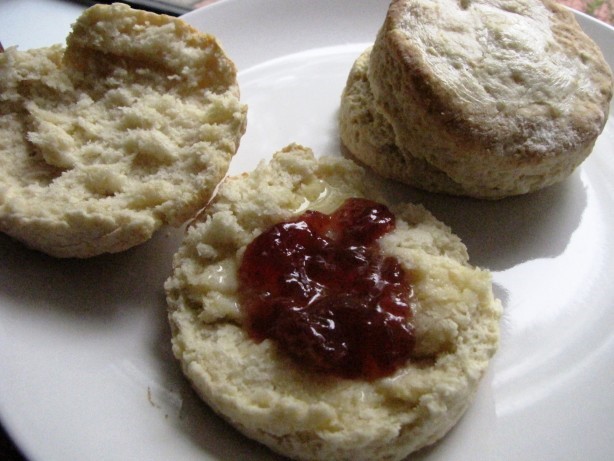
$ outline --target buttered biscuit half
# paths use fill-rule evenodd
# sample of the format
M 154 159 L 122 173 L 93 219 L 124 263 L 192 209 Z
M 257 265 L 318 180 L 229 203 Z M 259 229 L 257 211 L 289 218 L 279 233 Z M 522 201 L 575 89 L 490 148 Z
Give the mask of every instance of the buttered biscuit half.
M 174 259 L 172 273 L 165 284 L 174 353 L 188 379 L 205 402 L 242 433 L 295 460 L 401 460 L 407 455 L 442 438 L 453 427 L 470 404 L 490 360 L 498 346 L 501 305 L 494 297 L 490 272 L 470 265 L 466 247 L 451 230 L 420 205 L 387 203 L 376 190 L 361 167 L 344 157 L 315 157 L 309 148 L 291 144 L 249 173 L 225 179 L 212 203 L 190 226 Z

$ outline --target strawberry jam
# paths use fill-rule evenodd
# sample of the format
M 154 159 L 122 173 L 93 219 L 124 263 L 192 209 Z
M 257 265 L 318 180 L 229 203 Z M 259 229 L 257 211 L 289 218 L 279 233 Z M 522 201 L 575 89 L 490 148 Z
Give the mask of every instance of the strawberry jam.
M 348 200 L 331 215 L 309 210 L 294 220 L 276 224 L 256 238 L 246 249 L 239 271 L 240 293 L 249 335 L 258 342 L 270 337 L 279 347 L 303 366 L 340 377 L 373 379 L 389 375 L 408 360 L 414 345 L 414 331 L 410 322 L 412 290 L 408 274 L 394 257 L 383 256 L 377 244 L 377 239 L 394 228 L 396 219 L 386 206 L 366 199 L 353 198 Z

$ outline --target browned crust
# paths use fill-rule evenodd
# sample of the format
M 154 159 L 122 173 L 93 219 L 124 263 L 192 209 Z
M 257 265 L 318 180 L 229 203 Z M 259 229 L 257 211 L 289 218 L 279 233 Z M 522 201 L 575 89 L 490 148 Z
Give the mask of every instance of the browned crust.
M 609 102 L 612 96 L 612 80 L 611 73 L 597 45 L 583 33 L 571 13 L 549 0 L 542 1 L 547 9 L 553 13 L 550 26 L 561 48 L 586 67 L 596 91 L 570 112 L 564 119 L 556 120 L 559 135 L 553 146 L 537 146 L 531 142 L 536 132 L 552 121 L 545 116 L 532 114 L 526 117 L 518 113 L 503 117 L 490 107 L 460 105 L 452 90 L 430 69 L 412 37 L 400 31 L 405 15 L 411 14 L 410 0 L 393 0 L 373 48 L 369 77 L 378 108 L 393 126 L 397 145 L 403 150 L 422 158 L 447 174 L 455 181 L 473 188 L 501 188 L 501 195 L 530 192 L 562 179 L 571 173 L 588 155 L 607 118 Z M 516 190 L 513 183 L 522 181 L 531 176 L 530 184 L 523 184 Z M 502 179 L 508 184 L 498 184 Z
M 397 135 L 402 144 L 408 141 L 403 136 L 404 127 L 398 121 L 410 116 L 416 126 L 414 131 L 423 130 L 437 131 L 437 145 L 442 145 L 460 157 L 479 154 L 487 154 L 503 143 L 515 145 L 532 135 L 540 120 L 518 116 L 518 129 L 510 131 L 508 127 L 483 123 L 496 114 L 468 114 L 476 117 L 468 117 L 449 88 L 431 70 L 413 41 L 398 31 L 407 12 L 407 0 L 393 0 L 374 47 L 373 68 L 379 70 L 371 73 L 374 91 L 384 113 L 388 115 L 393 125 L 398 126 Z M 579 27 L 571 12 L 550 0 L 542 0 L 543 4 L 554 14 L 550 26 L 565 50 L 588 66 L 595 68 L 592 77 L 598 90 L 594 98 L 570 116 L 568 129 L 577 131 L 576 144 L 563 146 L 561 150 L 584 150 L 584 144 L 593 140 L 602 130 L 606 120 L 603 115 L 612 96 L 612 84 L 611 75 L 599 48 Z M 525 149 L 513 151 L 513 157 L 517 163 L 538 162 L 543 153 Z M 396 99 L 403 102 L 403 107 L 395 107 L 385 102 L 381 95 L 392 90 L 398 94 Z M 382 86 L 382 74 L 394 74 L 397 85 L 394 89 Z M 418 120 L 424 120 L 424 124 L 416 124 Z

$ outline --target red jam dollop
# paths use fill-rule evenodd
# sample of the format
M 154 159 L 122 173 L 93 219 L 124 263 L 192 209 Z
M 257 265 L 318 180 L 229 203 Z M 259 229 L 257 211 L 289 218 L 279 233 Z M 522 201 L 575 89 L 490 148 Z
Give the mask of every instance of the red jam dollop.
M 351 198 L 331 215 L 309 210 L 293 221 L 278 223 L 257 237 L 246 249 L 239 271 L 239 293 L 249 335 L 259 342 L 269 337 L 302 366 L 341 377 L 373 379 L 389 375 L 409 360 L 415 342 L 411 306 L 412 290 L 409 275 L 395 258 L 383 255 L 377 243 L 378 238 L 395 228 L 395 217 L 386 206 L 367 199 Z

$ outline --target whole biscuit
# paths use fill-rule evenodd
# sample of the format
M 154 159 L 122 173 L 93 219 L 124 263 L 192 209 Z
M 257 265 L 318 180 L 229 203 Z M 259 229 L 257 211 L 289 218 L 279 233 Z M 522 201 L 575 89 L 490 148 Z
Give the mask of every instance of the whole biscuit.
M 388 205 L 397 218 L 396 229 L 378 240 L 384 254 L 396 257 L 412 274 L 416 305 L 413 321 L 416 329 L 416 350 L 411 360 L 391 376 L 374 380 L 342 379 L 311 371 L 296 363 L 269 338 L 257 344 L 244 329 L 242 309 L 239 304 L 237 271 L 245 248 L 254 238 L 272 225 L 291 218 L 310 208 L 330 214 L 350 195 L 380 200 L 362 169 L 349 160 L 338 157 L 315 158 L 309 149 L 291 144 L 250 173 L 224 180 L 210 206 L 190 227 L 174 259 L 173 270 L 165 285 L 174 353 L 188 379 L 203 400 L 244 434 L 293 459 L 367 461 L 403 459 L 407 454 L 437 441 L 457 422 L 469 404 L 498 342 L 501 305 L 493 297 L 490 273 L 470 266 L 466 250 L 459 238 L 420 205 Z
M 499 197 L 530 192 L 559 181 L 568 176 L 589 154 L 607 119 L 612 91 L 612 74 L 597 45 L 582 31 L 571 12 L 549 0 L 393 0 L 372 49 L 369 78 L 377 106 L 394 128 L 395 145 L 441 170 L 475 196 Z
M 66 45 L 23 51 L 10 47 L 0 57 L 0 230 L 34 248 L 58 257 L 87 257 L 124 250 L 145 241 L 163 224 L 181 225 L 207 203 L 217 185 L 225 174 L 245 129 L 246 107 L 240 103 L 235 66 L 212 36 L 201 33 L 179 19 L 132 9 L 121 4 L 95 6 L 85 11 L 73 26 Z

